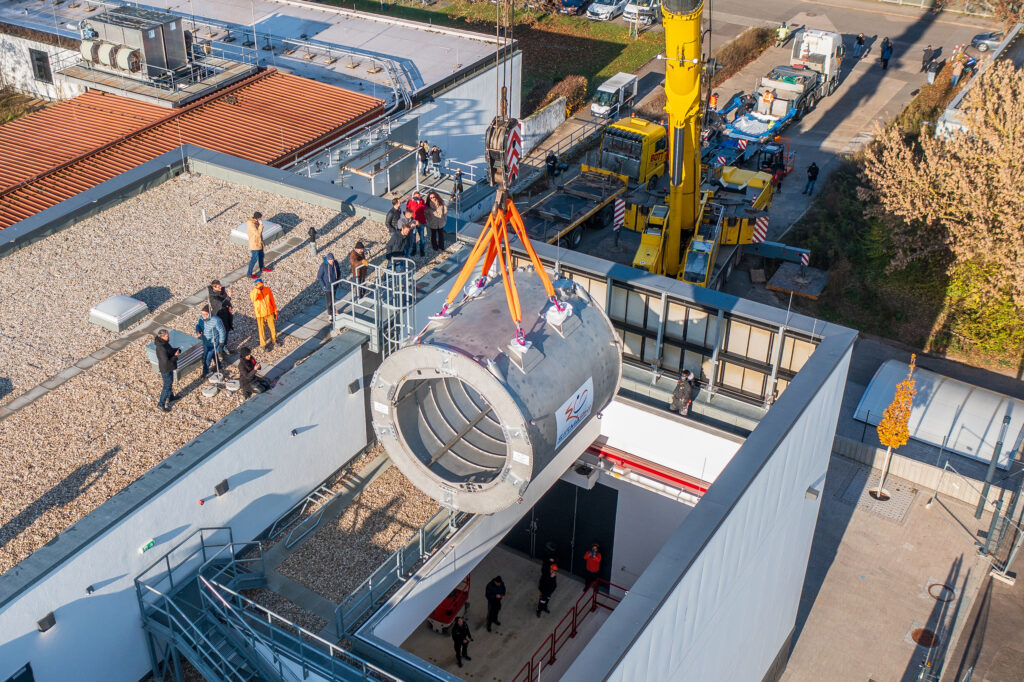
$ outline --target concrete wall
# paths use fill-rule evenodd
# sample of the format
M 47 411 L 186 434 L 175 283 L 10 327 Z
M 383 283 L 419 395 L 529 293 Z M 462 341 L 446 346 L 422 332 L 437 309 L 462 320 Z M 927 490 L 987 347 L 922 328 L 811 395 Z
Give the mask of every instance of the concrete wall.
M 495 92 L 499 74 L 498 69 L 490 68 L 436 96 L 434 101 L 423 104 L 414 111 L 419 116 L 419 133 L 422 139 L 440 146 L 446 157 L 463 163 L 476 164 L 482 171 L 486 128 L 498 112 L 495 100 Z M 511 58 L 512 80 L 509 90 L 509 111 L 512 116 L 519 117 L 520 107 L 522 52 L 515 52 Z
M 132 579 L 199 527 L 232 526 L 236 541 L 254 538 L 317 484 L 324 480 L 368 444 L 363 389 L 349 395 L 349 384 L 363 376 L 362 335 L 349 332 L 331 342 L 285 376 L 272 392 L 254 397 L 0 579 L 0 680 L 30 661 L 37 681 L 92 680 L 137 680 L 150 667 Z M 57 624 L 45 634 L 37 631 L 36 622 L 52 610 Z M 212 497 L 215 484 L 226 478 L 231 489 L 223 497 Z M 142 555 L 138 549 L 152 537 L 157 545 Z
M 762 680 L 788 648 L 795 620 L 852 350 L 853 333 L 842 333 L 823 341 L 808 364 L 743 445 L 715 483 L 657 555 L 641 578 L 566 673 L 565 679 L 654 680 Z M 806 494 L 809 487 L 818 491 L 817 495 Z
M 694 507 L 644 489 L 602 472 L 598 483 L 617 489 L 618 494 L 616 509 L 615 534 L 610 582 L 629 590 Z
M 520 122 L 522 126 L 523 148 L 522 152 L 524 156 L 539 145 L 546 138 L 562 123 L 566 120 L 566 101 L 564 95 Z
M 56 74 L 63 60 L 68 60 L 76 56 L 77 52 L 45 43 L 7 34 L 0 33 L 0 84 L 5 84 L 22 93 L 35 98 L 53 101 L 67 99 L 83 93 L 86 88 L 69 82 Z M 29 52 L 30 48 L 48 53 L 52 70 L 54 83 L 47 83 L 35 79 Z

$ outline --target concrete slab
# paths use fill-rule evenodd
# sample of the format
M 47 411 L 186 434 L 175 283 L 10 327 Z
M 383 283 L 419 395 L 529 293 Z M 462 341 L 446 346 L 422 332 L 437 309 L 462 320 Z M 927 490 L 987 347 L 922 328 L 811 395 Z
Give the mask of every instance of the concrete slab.
M 536 611 L 541 563 L 499 545 L 471 572 L 471 591 L 466 618 L 473 638 L 468 650 L 472 661 L 466 661 L 461 669 L 457 666 L 451 637 L 431 630 L 425 623 L 403 643 L 402 648 L 454 674 L 467 679 L 511 680 L 544 641 L 582 593 L 583 582 L 565 572 L 558 573 L 558 585 L 549 605 L 550 612 L 537 617 Z M 487 583 L 497 575 L 502 576 L 507 592 L 499 618 L 501 624 L 488 633 L 485 628 L 487 607 L 484 592 Z M 597 627 L 580 629 L 574 644 L 561 649 L 556 661 L 567 667 L 587 642 L 583 634 L 596 632 Z
M 912 501 L 903 525 L 856 506 L 860 496 L 850 485 L 865 485 L 867 468 L 834 454 L 829 468 L 798 615 L 794 648 L 782 680 L 789 682 L 835 679 L 914 680 L 926 660 L 939 661 L 950 647 L 986 571 L 987 562 L 978 557 L 978 533 L 988 529 L 989 515 L 976 522 L 972 508 L 944 498 L 929 509 L 925 507 L 929 495 L 919 495 Z M 912 627 L 925 627 L 938 634 L 940 646 L 930 651 L 904 639 Z M 885 487 L 913 486 L 890 476 Z M 934 597 L 950 594 L 941 585 L 949 585 L 956 597 L 948 601 Z

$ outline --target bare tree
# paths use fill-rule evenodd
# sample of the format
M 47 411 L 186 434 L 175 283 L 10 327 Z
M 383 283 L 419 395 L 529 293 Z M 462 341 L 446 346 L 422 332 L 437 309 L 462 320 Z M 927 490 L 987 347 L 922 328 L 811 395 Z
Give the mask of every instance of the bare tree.
M 1024 73 L 1007 61 L 999 61 L 978 76 L 963 101 L 959 114 L 966 130 L 945 139 L 923 136 L 917 141 L 907 141 L 897 127 L 889 126 L 866 153 L 864 170 L 869 184 L 865 197 L 877 204 L 872 211 L 889 225 L 895 250 L 889 269 L 901 269 L 913 260 L 947 252 L 952 255 L 951 268 L 970 263 L 986 274 L 976 284 L 986 296 L 1010 296 L 1018 307 L 1024 307 L 1024 134 Z

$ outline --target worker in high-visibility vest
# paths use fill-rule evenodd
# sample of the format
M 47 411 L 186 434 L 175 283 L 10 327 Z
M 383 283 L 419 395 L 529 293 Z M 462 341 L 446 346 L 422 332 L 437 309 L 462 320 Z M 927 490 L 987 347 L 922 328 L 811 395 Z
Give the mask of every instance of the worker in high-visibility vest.
M 776 33 L 777 37 L 776 42 L 776 46 L 781 46 L 785 42 L 788 37 L 789 33 L 789 29 L 786 23 L 784 21 L 777 29 Z
M 766 90 L 763 96 L 763 101 L 770 111 L 771 106 L 775 99 L 775 95 L 774 90 Z
M 717 108 L 718 100 L 718 93 L 716 92 L 710 95 L 709 100 L 709 107 L 713 109 Z

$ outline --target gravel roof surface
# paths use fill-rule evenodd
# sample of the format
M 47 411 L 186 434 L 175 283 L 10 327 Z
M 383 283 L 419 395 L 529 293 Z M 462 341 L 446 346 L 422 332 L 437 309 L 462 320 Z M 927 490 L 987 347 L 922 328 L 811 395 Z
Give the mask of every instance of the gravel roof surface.
M 305 235 L 309 225 L 317 227 L 320 252 L 333 251 L 342 261 L 357 240 L 366 243 L 373 262 L 377 262 L 387 233 L 382 224 L 359 218 L 346 218 L 324 208 L 208 177 L 182 175 L 1 260 L 0 285 L 5 304 L 0 307 L 0 403 L 4 403 L 117 338 L 115 334 L 87 322 L 89 307 L 113 294 L 124 293 L 144 299 L 153 311 L 177 303 L 248 262 L 248 248 L 228 242 L 228 233 L 255 210 Z M 145 336 L 0 422 L 0 573 L 5 572 L 241 404 L 241 394 L 222 391 L 211 399 L 201 395 L 197 371 L 174 386 L 183 397 L 168 415 L 155 408 L 161 380 L 151 369 L 143 349 L 152 338 Z M 279 331 L 290 317 L 322 299 L 315 277 L 317 267 L 305 244 L 273 263 L 274 270 L 263 279 L 274 292 L 280 313 Z M 232 286 L 236 326 L 229 339 L 231 347 L 256 340 L 247 279 Z M 302 345 L 298 339 L 279 336 L 279 345 L 255 354 L 266 369 Z M 169 326 L 191 333 L 198 312 L 188 311 Z M 416 259 L 421 270 L 440 259 Z M 203 208 L 212 219 L 205 225 L 198 216 Z M 14 387 L 5 396 L 5 378 Z
M 319 616 L 302 608 L 279 594 L 266 588 L 242 591 L 243 595 L 283 618 L 314 634 L 319 633 L 328 623 Z
M 277 568 L 278 572 L 301 583 L 335 603 L 339 603 L 353 591 L 395 551 L 404 545 L 440 508 L 436 502 L 413 486 L 397 467 L 391 466 L 357 496 L 334 522 L 323 527 Z

